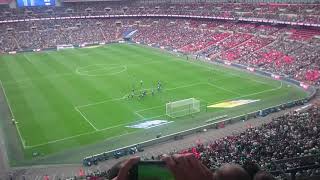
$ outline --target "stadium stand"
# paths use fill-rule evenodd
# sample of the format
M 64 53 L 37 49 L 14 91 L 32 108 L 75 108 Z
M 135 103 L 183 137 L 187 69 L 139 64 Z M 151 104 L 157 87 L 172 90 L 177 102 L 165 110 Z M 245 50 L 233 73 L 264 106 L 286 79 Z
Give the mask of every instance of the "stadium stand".
M 244 164 L 247 160 L 256 162 L 264 169 L 274 170 L 278 169 L 272 164 L 272 160 L 277 159 L 285 159 L 295 157 L 318 154 L 319 153 L 319 131 L 318 133 L 320 111 L 319 107 L 314 107 L 305 112 L 300 113 L 296 112 L 292 113 L 273 119 L 272 122 L 257 128 L 250 128 L 246 131 L 237 135 L 224 138 L 206 145 L 200 144 L 196 147 L 186 150 L 189 152 L 194 152 L 203 162 L 205 164 L 212 169 L 219 167 L 224 163 L 231 163 Z
M 319 56 L 319 45 L 317 36 L 318 30 L 310 29 L 299 30 L 301 29 L 279 27 L 272 25 L 254 25 L 246 23 L 236 23 L 221 21 L 203 21 L 197 22 L 188 20 L 148 18 L 138 19 L 131 18 L 129 19 L 95 19 L 87 20 L 56 20 L 10 23 L 3 23 L 0 25 L 2 29 L 7 29 L 0 36 L 2 46 L 0 48 L 1 52 L 5 52 L 16 51 L 24 49 L 38 49 L 53 48 L 61 44 L 77 44 L 101 42 L 113 42 L 121 39 L 126 27 L 137 30 L 132 40 L 162 47 L 167 47 L 181 51 L 185 53 L 193 53 L 214 59 L 218 59 L 240 63 L 258 68 L 262 68 L 271 71 L 313 84 L 319 84 L 319 65 L 317 59 Z M 29 41 L 31 37 L 34 41 Z M 287 36 L 288 32 L 292 35 Z

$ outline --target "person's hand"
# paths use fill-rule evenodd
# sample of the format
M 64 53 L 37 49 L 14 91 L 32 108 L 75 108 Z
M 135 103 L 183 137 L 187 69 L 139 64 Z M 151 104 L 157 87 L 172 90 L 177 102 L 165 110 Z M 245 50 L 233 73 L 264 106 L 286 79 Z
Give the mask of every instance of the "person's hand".
M 192 153 L 187 153 L 189 154 L 179 154 L 171 156 L 168 156 L 164 155 L 162 159 L 165 161 L 167 166 L 173 174 L 175 178 L 175 180 L 199 180 L 197 179 L 206 180 L 213 180 L 213 173 L 207 168 L 198 160 L 196 159 Z
M 130 158 L 124 161 L 120 164 L 120 168 L 118 174 L 115 178 L 112 179 L 114 180 L 129 180 L 128 174 L 129 176 L 129 170 L 136 164 L 140 161 L 140 157 L 133 157 L 131 158 Z

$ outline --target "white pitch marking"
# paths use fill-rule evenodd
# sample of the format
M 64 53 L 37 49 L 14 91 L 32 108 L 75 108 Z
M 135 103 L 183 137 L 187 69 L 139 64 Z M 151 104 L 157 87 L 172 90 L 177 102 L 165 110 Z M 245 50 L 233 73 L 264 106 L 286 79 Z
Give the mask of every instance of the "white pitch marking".
M 86 69 L 86 68 L 94 66 L 129 66 L 133 65 L 131 66 L 138 65 L 138 66 L 141 65 L 153 64 L 160 63 L 164 63 L 164 61 L 146 61 L 148 62 L 138 63 L 130 63 L 132 64 L 128 63 L 122 64 L 123 63 L 119 63 L 105 64 L 107 63 L 99 64 L 94 64 L 83 66 L 77 67 L 76 70 Z M 101 69 L 103 69 L 102 67 Z
M 138 111 L 133 112 L 138 116 L 142 118 L 143 119 L 145 119 L 145 117 L 137 112 Z
M 88 104 L 76 106 L 76 108 L 81 108 L 95 105 L 102 104 L 107 102 L 116 101 L 120 100 L 125 99 L 125 96 L 123 97 L 110 99 L 98 102 Z
M 121 65 L 118 65 L 114 66 L 109 66 L 111 67 L 101 66 L 99 68 L 99 65 L 96 69 L 90 70 L 84 70 L 83 72 L 83 70 L 80 72 L 87 73 L 94 72 L 102 70 L 108 70 L 112 69 L 110 70 L 123 66 Z
M 162 106 L 156 106 L 149 108 L 143 109 L 136 111 L 137 113 L 149 110 L 153 109 L 157 109 L 161 107 L 165 107 L 165 105 L 160 105 Z
M 268 92 L 275 91 L 281 89 L 283 87 L 283 83 L 281 81 L 281 84 L 277 87 L 270 89 L 269 89 L 262 91 L 258 92 L 245 95 L 240 96 L 238 97 L 227 99 L 221 100 L 223 101 L 213 102 L 215 103 L 219 103 L 232 100 L 236 100 L 237 99 L 251 96 L 261 94 Z
M 178 89 L 189 87 L 196 86 L 196 85 L 205 84 L 202 82 L 197 82 L 199 83 L 194 83 L 186 85 L 184 85 L 172 88 L 164 89 L 164 91 L 169 91 L 173 90 Z
M 214 67 L 215 64 L 211 62 L 200 61 L 202 63 L 198 63 L 200 62 L 198 61 L 195 62 L 191 61 L 182 60 L 183 63 L 184 62 L 195 65 L 208 69 L 213 70 L 219 72 L 223 72 L 221 73 L 227 74 L 231 76 L 238 77 L 244 79 L 246 79 L 252 81 L 257 82 L 261 84 L 268 84 L 268 83 L 254 79 L 255 78 L 244 77 L 240 75 L 235 73 L 229 72 L 226 73 L 225 71 L 218 69 Z M 172 61 L 181 61 L 179 58 L 179 60 L 177 59 L 172 59 Z M 219 64 L 218 66 L 222 67 L 226 69 L 228 69 L 222 65 Z M 241 72 L 238 68 L 237 70 Z M 204 64 L 200 64 L 203 63 L 206 63 Z M 247 74 L 249 74 L 248 72 Z M 210 66 L 207 66 L 208 65 Z
M 5 89 L 3 85 L 2 80 L 0 80 L 0 82 L 2 89 L 3 92 L 9 108 L 12 118 L 14 119 L 16 123 L 15 124 L 19 137 L 24 148 L 26 147 L 25 142 L 23 138 L 19 129 L 18 122 L 16 120 L 11 107 L 10 102 L 7 96 Z
M 183 86 L 181 86 L 174 88 L 166 89 L 163 91 L 168 91 L 182 88 L 195 86 L 197 85 L 201 85 L 201 84 L 205 85 L 208 83 L 204 82 L 198 82 L 200 83 L 195 83 Z M 162 105 L 160 106 L 156 106 L 149 108 L 144 109 L 136 111 L 136 112 L 140 113 L 139 112 L 147 111 L 146 110 L 156 109 L 160 107 L 164 107 L 166 105 Z M 204 101 L 203 99 L 202 101 Z M 206 100 L 205 102 L 207 102 Z
M 123 97 L 110 99 L 106 100 L 93 103 L 83 105 L 79 105 L 75 107 L 80 108 L 96 105 L 101 104 L 108 102 L 121 100 L 126 98 L 128 94 L 124 95 Z M 198 83 L 197 83 L 181 86 L 173 88 L 165 89 L 164 90 L 164 91 L 168 91 L 177 89 L 182 88 L 189 87 L 201 84 L 205 84 L 202 82 Z M 151 89 L 146 89 L 149 90 Z
M 105 67 L 103 66 L 110 66 L 108 67 L 113 66 L 121 66 L 121 64 L 90 64 L 92 65 L 78 66 L 76 69 L 76 71 L 82 71 L 82 69 L 88 69 L 88 67 L 92 67 L 96 66 L 100 67 L 99 66 Z
M 120 71 L 112 73 L 108 73 L 108 72 L 101 74 L 94 75 L 93 73 L 93 75 L 87 74 L 85 72 L 89 73 L 91 71 L 87 71 L 79 72 L 78 68 L 76 71 L 77 74 L 84 76 L 88 76 L 92 77 L 101 76 L 112 75 L 119 74 L 127 70 L 127 66 L 122 66 L 120 65 L 118 66 L 122 68 Z M 100 68 L 99 70 L 104 69 L 109 70 L 105 68 Z M 111 69 L 113 68 L 108 68 Z
M 232 93 L 233 94 L 240 95 L 242 95 L 234 91 L 230 90 L 227 89 L 213 84 L 208 82 L 207 84 L 210 86 L 212 86 L 225 91 Z
M 279 86 L 272 89 L 262 91 L 250 94 L 241 96 L 237 98 L 241 98 L 250 96 L 260 94 L 267 92 L 278 90 L 282 88 L 283 87 L 283 83 L 281 80 L 281 84 Z
M 118 74 L 127 70 L 127 66 L 133 66 L 138 65 L 138 66 L 142 65 L 153 64 L 160 63 L 164 63 L 164 61 L 153 61 L 149 62 L 142 63 L 138 63 L 124 64 L 126 65 L 119 63 L 121 64 L 95 64 L 79 67 L 76 68 L 76 73 L 80 75 L 89 76 L 94 76 L 92 77 L 98 76 L 111 75 Z M 105 69 L 106 70 L 110 69 L 109 67 L 99 68 L 89 71 L 83 71 L 80 69 L 84 69 L 92 66 L 110 66 L 117 67 L 115 66 L 121 67 L 125 67 L 121 71 L 113 73 L 108 73 L 97 75 L 95 75 L 85 74 L 93 71 L 97 71 Z
M 72 136 L 65 138 L 60 139 L 51 141 L 44 143 L 31 146 L 26 146 L 26 149 L 28 149 L 32 148 L 46 145 L 62 141 L 75 138 L 76 137 L 82 136 L 84 135 L 93 134 L 97 132 L 103 131 L 102 128 L 101 130 L 88 132 L 86 133 L 79 134 L 74 136 Z M 131 134 L 136 133 L 136 131 L 134 131 L 129 133 L 127 132 L 125 133 L 117 136 L 109 137 L 111 138 L 106 138 L 105 141 L 112 139 L 118 138 L 123 136 Z
M 72 136 L 64 138 L 51 141 L 50 141 L 46 143 L 39 144 L 31 146 L 27 146 L 25 147 L 26 149 L 31 148 L 37 147 L 54 143 L 66 140 L 75 138 L 80 136 L 92 134 L 102 131 L 110 129 L 121 126 L 128 124 L 131 124 L 143 121 L 144 120 L 140 120 L 138 121 L 127 123 L 122 124 L 115 126 L 106 128 L 95 131 L 88 132 Z M 273 89 L 271 89 L 259 92 L 246 95 L 235 98 L 229 99 L 230 100 L 245 97 L 249 96 L 263 93 L 268 92 L 274 91 L 282 88 L 282 83 L 281 81 L 281 85 Z M 118 136 L 114 136 L 106 139 L 107 140 L 120 137 L 126 135 L 132 134 L 136 132 L 134 130 L 133 132 L 124 134 Z M 163 115 L 159 116 L 151 117 L 148 119 L 150 119 L 163 116 Z M 224 101 L 226 101 L 225 99 Z M 219 103 L 218 101 L 217 103 Z
M 270 89 L 254 93 L 240 96 L 235 98 L 225 99 L 221 101 L 217 102 L 214 103 L 217 103 L 222 102 L 235 99 L 246 97 L 254 95 L 260 94 L 271 91 L 277 90 L 282 88 L 282 81 L 281 84 L 279 86 L 272 89 Z M 164 105 L 160 106 L 157 106 L 153 107 L 140 110 L 139 110 L 135 112 L 139 112 L 137 113 L 145 111 L 147 110 L 156 109 L 160 107 L 164 107 Z M 199 83 L 202 84 L 207 84 L 205 83 Z M 236 93 L 239 95 L 242 95 L 240 94 Z M 203 99 L 202 101 L 204 101 Z M 206 100 L 205 102 L 207 102 Z
M 107 100 L 94 103 L 87 104 L 83 105 L 76 106 L 77 108 L 81 108 L 95 105 L 102 104 L 108 102 L 122 100 L 126 98 L 127 94 L 125 95 L 124 96 L 120 98 L 116 98 Z M 218 86 L 211 84 L 210 84 L 206 82 L 198 82 L 200 83 L 195 83 L 182 86 L 180 86 L 173 88 L 166 89 L 163 91 L 169 91 L 182 88 L 196 86 L 196 85 L 205 84 L 211 85 L 215 87 L 218 87 Z M 141 110 L 136 111 L 137 113 L 138 111 L 138 113 L 146 110 L 155 109 L 160 107 L 164 107 L 162 106 L 157 106 L 149 108 L 148 108 Z M 224 88 L 219 87 L 221 89 L 225 90 L 226 91 L 232 92 L 234 94 L 241 95 L 241 94 L 233 92 Z M 151 89 L 146 89 L 149 90 Z M 239 98 L 241 98 L 240 96 Z
M 23 55 L 28 62 L 32 64 L 33 64 L 31 59 L 25 54 L 23 54 Z
M 15 81 L 11 81 L 3 82 L 3 84 L 18 84 L 31 81 L 47 79 L 51 79 L 63 77 L 67 76 L 80 75 L 82 75 L 78 73 L 80 72 L 77 72 L 78 67 L 76 70 L 76 73 L 62 73 L 51 75 L 44 76 L 40 78 L 31 78 L 20 80 Z M 140 64 L 139 63 L 133 64 L 135 63 L 131 64 L 127 64 L 130 65 L 139 65 L 149 64 L 160 63 L 164 63 L 162 62 L 155 61 L 155 62 L 140 63 Z M 116 64 L 111 64 L 114 65 Z M 121 65 L 120 63 L 119 65 Z
M 97 130 L 98 131 L 93 131 L 80 134 L 64 138 L 51 141 L 50 141 L 46 143 L 39 144 L 31 146 L 26 146 L 27 149 L 41 146 L 58 142 L 66 140 L 75 138 L 80 136 L 92 134 L 103 131 L 119 127 L 124 126 L 131 124 L 135 124 L 136 123 L 146 121 L 144 120 L 140 120 L 136 121 L 127 123 L 118 124 L 118 125 L 105 128 Z M 131 133 L 123 134 L 118 136 L 114 136 L 106 139 L 106 140 L 115 138 L 120 137 L 125 135 L 135 133 L 133 132 Z M 162 116 L 164 115 L 158 115 L 160 116 L 156 116 L 148 118 L 149 119 L 157 118 Z
M 74 107 L 76 111 L 78 111 L 83 118 L 97 131 L 99 130 L 93 125 L 91 121 L 89 121 L 83 113 L 76 107 Z
M 42 76 L 41 78 L 27 79 L 14 81 L 2 82 L 5 84 L 17 84 L 26 82 L 38 80 L 49 79 L 58 78 L 67 76 L 76 75 L 73 73 L 62 73 L 53 75 Z
M 81 136 L 86 135 L 93 134 L 99 131 L 101 130 L 99 130 L 97 131 L 92 131 L 84 133 L 79 134 L 77 135 L 71 136 L 64 138 L 59 139 L 46 142 L 47 143 L 42 143 L 30 146 L 26 146 L 25 149 L 28 149 L 41 146 L 50 144 L 66 140 L 75 138 Z

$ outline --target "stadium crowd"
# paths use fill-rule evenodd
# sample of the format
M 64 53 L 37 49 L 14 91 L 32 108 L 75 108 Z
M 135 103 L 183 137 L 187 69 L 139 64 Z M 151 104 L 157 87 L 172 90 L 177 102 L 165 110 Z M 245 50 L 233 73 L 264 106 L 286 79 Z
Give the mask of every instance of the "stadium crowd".
M 48 21 L 35 22 L 25 23 L 14 23 L 9 25 L 5 24 L 1 24 L 0 28 L 6 30 L 6 32 L 1 34 L 0 37 L 1 52 L 15 51 L 20 50 L 31 49 L 35 49 L 54 48 L 58 45 L 69 44 L 78 44 L 100 42 L 111 42 L 115 40 L 118 35 L 115 21 L 111 21 L 103 24 L 96 20 L 50 20 Z
M 319 29 L 301 29 L 272 25 L 245 23 L 222 21 L 189 20 L 166 18 L 124 18 L 120 19 L 78 19 L 58 20 L 36 21 L 9 23 L 0 24 L 0 28 L 6 30 L 0 34 L 0 51 L 1 53 L 26 49 L 35 49 L 54 48 L 58 45 L 67 44 L 102 43 L 107 43 L 121 40 L 124 35 L 127 31 L 137 30 L 133 37 L 134 41 L 163 48 L 167 48 L 185 53 L 194 54 L 216 60 L 230 61 L 265 70 L 281 75 L 285 75 L 312 84 L 319 84 L 320 76 L 320 65 L 318 60 L 320 55 L 319 37 L 320 33 Z
M 320 124 L 320 107 L 314 107 L 305 112 L 299 112 L 289 113 L 283 116 L 273 119 L 273 121 L 260 127 L 247 129 L 245 132 L 232 136 L 227 137 L 210 143 L 206 145 L 200 144 L 194 148 L 189 149 L 188 151 L 199 155 L 199 157 L 205 165 L 211 169 L 215 169 L 225 163 L 245 164 L 246 161 L 253 161 L 260 165 L 262 169 L 275 170 L 275 167 L 271 164 L 272 160 L 276 160 L 315 154 L 320 153 L 320 148 L 319 150 L 320 142 L 319 132 Z
M 103 1 L 94 3 L 82 2 L 64 2 L 62 7 L 31 7 L 20 9 L 11 9 L 5 5 L 0 9 L 0 19 L 2 20 L 26 18 L 31 17 L 35 18 L 42 17 L 69 16 L 70 15 L 90 15 L 113 14 L 159 14 L 182 15 L 191 15 L 212 16 L 228 18 L 258 18 L 282 21 L 312 23 L 319 23 L 320 4 L 289 4 L 281 3 L 283 4 L 267 3 L 225 3 L 221 2 L 209 3 L 185 3 L 181 4 L 172 2 L 173 3 L 149 3 L 136 1 L 130 2 L 127 1 L 123 2 L 106 2 Z

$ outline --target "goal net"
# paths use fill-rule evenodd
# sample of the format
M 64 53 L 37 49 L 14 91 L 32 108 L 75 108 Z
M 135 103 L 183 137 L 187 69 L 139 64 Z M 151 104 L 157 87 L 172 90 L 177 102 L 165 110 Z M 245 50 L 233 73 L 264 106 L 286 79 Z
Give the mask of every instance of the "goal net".
M 200 112 L 200 101 L 194 98 L 188 98 L 190 99 L 186 99 L 173 102 L 170 102 L 166 104 L 166 115 L 170 117 L 175 118 L 188 115 L 195 113 Z

